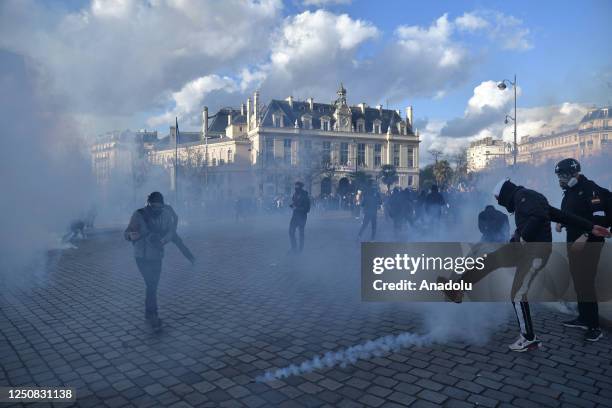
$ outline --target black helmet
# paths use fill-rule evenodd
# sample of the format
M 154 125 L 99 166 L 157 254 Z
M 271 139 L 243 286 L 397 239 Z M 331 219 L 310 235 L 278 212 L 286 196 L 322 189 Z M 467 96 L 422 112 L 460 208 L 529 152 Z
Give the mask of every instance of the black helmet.
M 562 160 L 558 162 L 555 168 L 555 173 L 558 175 L 562 174 L 569 175 L 573 175 L 581 171 L 581 167 L 578 161 L 572 158 L 568 158 Z

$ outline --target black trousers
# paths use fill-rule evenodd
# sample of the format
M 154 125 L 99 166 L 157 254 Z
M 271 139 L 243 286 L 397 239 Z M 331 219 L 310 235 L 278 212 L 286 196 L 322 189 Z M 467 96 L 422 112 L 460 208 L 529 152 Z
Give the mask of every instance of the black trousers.
M 471 283 L 476 283 L 498 268 L 516 267 L 515 275 L 512 283 L 511 296 L 514 311 L 516 315 L 521 333 L 527 340 L 531 340 L 535 337 L 527 296 L 528 291 L 538 272 L 544 268 L 552 251 L 552 243 L 538 243 L 522 245 L 518 243 L 505 244 L 497 250 L 488 254 L 482 270 L 472 269 L 462 275 L 461 280 Z
M 289 233 L 292 251 L 298 250 L 298 245 L 296 241 L 296 229 L 299 229 L 299 250 L 302 251 L 304 246 L 304 231 L 308 215 L 294 212 L 290 221 L 289 229 Z
M 362 225 L 358 234 L 359 238 L 365 230 L 370 223 L 371 225 L 371 239 L 374 240 L 376 235 L 377 223 L 377 215 L 376 213 L 372 214 L 368 214 L 367 211 L 364 215 Z
M 603 242 L 587 242 L 581 250 L 572 250 L 570 242 L 568 245 L 568 255 L 569 265 L 577 297 L 577 302 L 579 315 L 579 319 L 590 328 L 599 328 L 599 319 L 597 297 L 595 281 L 598 266 L 603 246 Z
M 146 288 L 145 297 L 145 320 L 153 317 L 157 317 L 158 313 L 157 298 L 157 291 L 160 278 L 162 260 L 149 260 L 142 258 L 136 258 L 136 262 L 139 270 L 144 279 Z

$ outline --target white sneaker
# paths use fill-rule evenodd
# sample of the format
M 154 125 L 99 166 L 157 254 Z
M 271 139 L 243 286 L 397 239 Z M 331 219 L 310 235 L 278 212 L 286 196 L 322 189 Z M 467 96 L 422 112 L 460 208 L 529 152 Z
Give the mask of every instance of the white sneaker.
M 521 334 L 517 340 L 512 344 L 507 347 L 512 351 L 519 352 L 523 352 L 536 349 L 540 346 L 541 342 L 535 335 L 533 340 L 528 340 Z

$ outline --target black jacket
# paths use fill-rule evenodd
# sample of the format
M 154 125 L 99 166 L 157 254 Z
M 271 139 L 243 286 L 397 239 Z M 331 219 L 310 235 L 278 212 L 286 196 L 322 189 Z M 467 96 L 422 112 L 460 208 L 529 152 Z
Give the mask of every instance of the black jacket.
M 587 231 L 591 231 L 593 227 L 593 223 L 588 220 L 560 210 L 549 205 L 547 199 L 541 194 L 535 191 L 516 185 L 507 180 L 503 185 L 499 194 L 498 203 L 506 208 L 510 213 L 514 212 L 516 228 L 513 239 L 518 240 L 522 239 L 527 242 L 552 242 L 551 221 L 557 222 L 567 225 L 572 225 Z
M 294 193 L 292 197 L 292 202 L 291 207 L 293 210 L 293 214 L 302 216 L 306 216 L 310 209 L 310 205 L 311 205 L 309 196 L 307 190 L 299 190 Z
M 478 220 L 478 227 L 483 236 L 482 238 L 483 242 L 507 242 L 509 235 L 509 223 L 507 215 L 495 209 L 492 205 L 488 205 L 483 211 L 479 213 Z
M 612 193 L 606 189 L 599 186 L 596 183 L 582 175 L 579 175 L 577 184 L 564 190 L 564 194 L 561 205 L 561 210 L 572 213 L 588 220 L 596 224 L 607 227 L 611 226 L 612 210 Z M 570 225 L 565 225 L 567 232 L 567 242 L 573 242 L 583 234 L 591 231 L 586 230 Z M 589 241 L 594 242 L 603 242 L 604 238 L 589 235 Z M 594 215 L 594 213 L 603 213 L 600 215 Z

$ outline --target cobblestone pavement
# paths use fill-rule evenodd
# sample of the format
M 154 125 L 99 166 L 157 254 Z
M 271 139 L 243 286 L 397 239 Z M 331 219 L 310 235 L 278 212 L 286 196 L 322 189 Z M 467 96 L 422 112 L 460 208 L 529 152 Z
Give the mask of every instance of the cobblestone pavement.
M 564 329 L 559 323 L 565 316 L 546 308 L 535 308 L 535 323 L 546 345 L 540 350 L 523 354 L 507 352 L 506 344 L 516 339 L 515 321 L 508 313 L 499 314 L 504 324 L 482 345 L 468 345 L 453 340 L 424 347 L 410 347 L 342 367 L 330 368 L 267 383 L 253 381 L 268 370 L 298 363 L 331 350 L 338 350 L 386 335 L 424 331 L 423 314 L 415 313 L 407 303 L 360 303 L 359 247 L 353 238 L 358 226 L 352 220 L 312 216 L 307 227 L 307 248 L 300 257 L 287 256 L 287 217 L 269 222 L 210 223 L 198 231 L 185 229 L 184 240 L 200 258 L 198 264 L 192 268 L 173 247 L 167 251 L 158 299 L 165 330 L 157 334 L 147 331 L 143 321 L 144 285 L 133 260 L 130 245 L 122 240 L 120 232 L 102 234 L 82 242 L 78 249 L 54 253 L 45 272 L 37 271 L 4 278 L 0 295 L 0 384 L 53 386 L 68 385 L 77 388 L 77 406 L 268 407 L 401 407 L 474 407 L 575 407 L 612 406 L 611 333 L 597 344 L 584 344 L 580 331 Z M 435 305 L 451 308 L 457 305 Z

